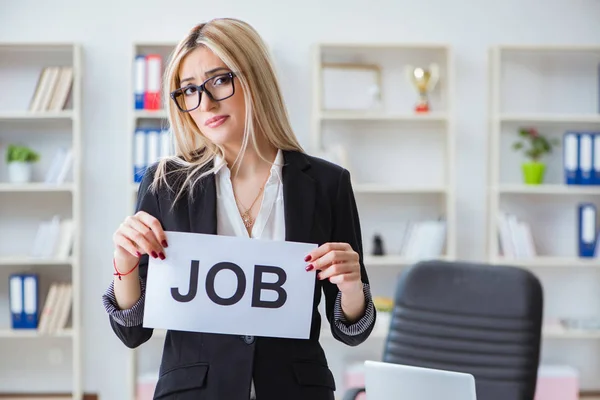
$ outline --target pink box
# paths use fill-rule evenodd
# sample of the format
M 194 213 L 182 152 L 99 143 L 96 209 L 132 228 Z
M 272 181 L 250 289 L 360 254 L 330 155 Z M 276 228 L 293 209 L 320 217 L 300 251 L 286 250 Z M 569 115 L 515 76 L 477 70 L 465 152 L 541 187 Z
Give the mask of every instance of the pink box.
M 345 371 L 344 380 L 344 388 L 347 390 L 353 388 L 360 388 L 364 387 L 365 378 L 364 369 L 364 363 L 356 363 L 348 366 Z M 361 392 L 356 398 L 356 400 L 366 400 L 366 394 Z
M 541 365 L 538 370 L 538 376 L 536 392 L 533 400 L 579 400 L 579 379 L 577 370 L 569 366 L 555 365 Z
M 152 400 L 157 382 L 158 379 L 153 375 L 145 375 L 138 378 L 136 392 L 136 400 Z

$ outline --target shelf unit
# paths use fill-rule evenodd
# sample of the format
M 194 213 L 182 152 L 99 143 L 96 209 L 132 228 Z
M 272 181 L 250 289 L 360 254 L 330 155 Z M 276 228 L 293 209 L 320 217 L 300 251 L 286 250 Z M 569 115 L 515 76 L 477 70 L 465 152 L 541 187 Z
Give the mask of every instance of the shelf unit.
M 159 54 L 162 58 L 162 65 L 161 76 L 169 56 L 176 46 L 177 42 L 133 42 L 130 63 L 130 97 L 129 101 L 130 109 L 130 121 L 126 137 L 129 157 L 126 168 L 127 174 L 127 179 L 131 186 L 131 191 L 127 195 L 129 200 L 127 209 L 124 215 L 130 215 L 134 213 L 139 187 L 139 183 L 134 182 L 134 163 L 135 159 L 134 134 L 136 129 L 150 127 L 164 129 L 168 129 L 168 117 L 165 109 L 155 110 L 141 110 L 135 108 L 134 97 L 134 79 L 135 67 L 134 63 L 136 55 L 153 54 Z M 141 370 L 147 369 L 158 378 L 158 367 L 160 363 L 159 357 L 162 352 L 162 347 L 158 347 L 161 341 L 156 339 L 164 339 L 164 334 L 157 330 L 153 335 L 153 339 L 136 349 L 128 349 L 130 357 L 129 378 L 128 389 L 130 394 L 128 398 L 137 399 L 137 388 Z M 164 105 L 167 100 L 163 97 L 160 103 Z M 142 366 L 143 361 L 147 362 L 150 366 Z M 146 350 L 151 354 L 145 355 Z
M 444 260 L 456 260 L 455 172 L 454 95 L 454 65 L 452 49 L 446 44 L 376 43 L 318 43 L 313 46 L 312 61 L 312 96 L 310 153 L 328 159 L 345 167 L 350 171 L 361 222 L 365 266 L 368 271 L 373 296 L 393 296 L 397 278 L 403 268 L 418 261 L 419 257 L 403 257 L 401 249 L 409 223 L 442 218 L 446 222 L 443 251 L 432 258 Z M 339 384 L 339 393 L 343 392 L 343 373 L 348 362 L 380 358 L 385 330 L 377 326 L 365 345 L 357 349 L 337 345 L 326 328 L 322 334 L 324 346 L 336 380 Z M 345 103 L 350 96 L 369 96 L 369 89 L 361 90 L 360 84 L 346 84 L 347 80 L 330 75 L 323 69 L 331 66 L 344 70 L 368 67 L 379 71 L 378 84 L 379 104 L 372 108 L 360 108 L 355 105 L 343 107 L 326 106 L 341 98 Z M 419 94 L 407 78 L 406 69 L 407 65 L 426 68 L 433 62 L 439 66 L 440 78 L 430 95 L 431 110 L 426 113 L 418 113 L 413 110 Z M 382 236 L 385 255 L 373 255 L 373 240 L 375 233 Z M 368 84 L 364 75 L 357 74 L 357 79 L 365 79 L 363 86 Z M 328 82 L 344 82 L 335 87 Z
M 0 99 L 0 150 L 5 154 L 7 143 L 27 144 L 40 154 L 41 160 L 34 166 L 32 183 L 14 184 L 7 182 L 6 161 L 0 165 L 0 265 L 1 288 L 0 301 L 4 311 L 0 318 L 0 342 L 2 357 L 0 364 L 0 393 L 30 394 L 32 389 L 41 393 L 68 393 L 73 400 L 83 399 L 81 335 L 81 234 L 82 202 L 81 157 L 82 142 L 81 107 L 82 57 L 80 45 L 75 43 L 0 43 L 0 83 L 4 92 Z M 50 283 L 56 281 L 71 282 L 73 287 L 70 326 L 53 334 L 42 334 L 36 329 L 12 329 L 8 304 L 8 276 L 12 273 L 34 273 L 39 276 L 38 285 L 37 309 L 40 314 L 45 304 Z M 42 68 L 48 66 L 72 66 L 74 72 L 70 96 L 65 110 L 56 112 L 34 112 L 28 111 Z M 73 219 L 74 231 L 71 256 L 59 259 L 42 259 L 29 256 L 40 221 L 49 219 L 54 215 Z M 43 179 L 57 146 L 65 143 L 72 147 L 73 157 L 67 183 L 58 185 L 44 184 Z
M 346 163 L 340 161 L 352 174 L 354 191 L 359 205 L 371 200 L 417 196 L 417 199 L 436 198 L 440 214 L 447 220 L 447 232 L 444 258 L 453 259 L 456 255 L 456 243 L 454 199 L 454 161 L 455 155 L 452 111 L 453 65 L 451 49 L 447 45 L 429 44 L 373 43 L 318 43 L 313 48 L 312 71 L 312 125 L 309 151 L 315 155 L 326 156 L 326 152 L 342 143 Z M 356 66 L 377 64 L 381 69 L 381 107 L 363 110 L 325 109 L 322 65 L 341 65 Z M 413 112 L 413 103 L 417 97 L 416 91 L 405 77 L 404 67 L 408 64 L 426 67 L 433 61 L 440 65 L 441 77 L 431 96 L 432 110 L 426 114 Z M 395 154 L 403 152 L 398 147 L 391 151 L 386 146 L 394 145 L 403 146 L 406 142 L 409 153 L 416 146 L 418 151 L 431 144 L 438 146 L 434 151 L 438 151 L 443 161 L 434 172 L 402 174 L 404 166 L 413 165 L 414 159 L 406 159 L 406 165 Z M 367 249 L 372 238 L 366 233 L 363 239 Z M 425 164 L 436 160 L 420 160 L 425 169 L 430 166 Z M 363 95 L 353 88 L 351 95 L 358 96 Z M 369 151 L 369 158 L 362 155 Z M 374 158 L 372 153 L 377 154 L 378 158 Z M 339 97 L 351 94 L 345 93 Z M 390 251 L 393 258 L 395 253 Z
M 562 137 L 566 130 L 600 131 L 599 77 L 600 57 L 600 46 L 561 46 L 499 45 L 489 49 L 489 106 L 487 251 L 488 259 L 492 264 L 512 265 L 530 269 L 543 281 L 545 297 L 545 318 L 600 316 L 600 311 L 594 298 L 596 273 L 600 271 L 600 259 L 578 258 L 577 243 L 577 203 L 582 202 L 600 203 L 600 186 L 566 185 L 563 172 Z M 510 149 L 520 128 L 536 128 L 539 133 L 559 140 L 560 146 L 545 158 L 546 170 L 543 183 L 538 185 L 524 184 L 520 169 L 523 156 Z M 599 389 L 600 384 L 593 376 L 598 376 L 596 351 L 589 351 L 586 356 L 575 360 L 569 352 L 558 348 L 557 339 L 582 340 L 591 340 L 590 345 L 596 345 L 595 340 L 600 339 L 600 332 L 576 331 L 557 328 L 544 328 L 544 340 L 543 351 L 554 364 L 560 360 L 579 363 L 583 389 Z M 502 251 L 499 236 L 499 217 L 503 212 L 507 212 L 530 225 L 536 253 L 531 257 L 506 257 Z

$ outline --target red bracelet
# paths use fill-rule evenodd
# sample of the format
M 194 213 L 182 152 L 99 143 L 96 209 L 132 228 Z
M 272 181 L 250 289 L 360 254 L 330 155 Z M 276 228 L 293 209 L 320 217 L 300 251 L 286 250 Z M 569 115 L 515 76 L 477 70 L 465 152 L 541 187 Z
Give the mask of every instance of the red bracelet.
M 123 273 L 119 272 L 116 266 L 116 263 L 114 257 L 113 259 L 113 265 L 116 272 L 112 275 L 120 277 L 119 278 L 119 280 L 122 280 L 121 276 L 125 276 L 129 274 L 135 270 L 138 267 L 139 263 L 139 259 L 135 266 L 129 271 L 125 273 Z

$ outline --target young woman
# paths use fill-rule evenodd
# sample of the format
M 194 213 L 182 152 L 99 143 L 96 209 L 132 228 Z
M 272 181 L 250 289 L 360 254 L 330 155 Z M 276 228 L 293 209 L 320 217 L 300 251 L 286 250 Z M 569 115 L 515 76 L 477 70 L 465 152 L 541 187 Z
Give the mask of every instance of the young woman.
M 194 27 L 175 49 L 165 73 L 165 91 L 170 94 L 168 109 L 170 125 L 175 138 L 176 156 L 159 162 L 148 168 L 139 189 L 137 212 L 122 223 L 114 234 L 113 279 L 103 299 L 113 331 L 126 346 L 134 348 L 149 340 L 154 330 L 142 327 L 148 258 L 168 258 L 165 230 L 312 243 L 320 245 L 306 257 L 306 270 L 315 272 L 315 295 L 311 300 L 313 311 L 310 339 L 306 340 L 171 331 L 167 332 L 154 399 L 201 400 L 239 400 L 253 398 L 260 400 L 329 400 L 334 398 L 335 383 L 319 340 L 321 321 L 318 306 L 324 292 L 327 320 L 334 338 L 353 347 L 366 340 L 372 331 L 376 317 L 363 260 L 360 224 L 348 170 L 305 154 L 291 129 L 277 79 L 265 45 L 254 29 L 244 22 L 233 19 L 217 19 Z

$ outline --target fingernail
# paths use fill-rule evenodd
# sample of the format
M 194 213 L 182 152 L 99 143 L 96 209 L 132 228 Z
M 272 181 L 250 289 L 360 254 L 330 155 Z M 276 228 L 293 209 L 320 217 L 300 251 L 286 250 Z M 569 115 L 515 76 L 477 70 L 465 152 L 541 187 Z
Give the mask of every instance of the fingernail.
M 322 279 L 321 276 L 320 272 L 318 275 L 317 273 L 317 277 L 320 281 Z
M 307 255 L 304 260 L 307 262 L 311 260 L 311 255 Z
M 159 256 L 161 259 L 162 260 L 166 259 L 165 258 L 165 255 L 161 252 L 159 255 Z
M 140 258 L 142 255 L 138 250 L 136 253 L 138 258 Z
M 314 269 L 314 268 L 313 264 L 309 264 L 306 268 L 306 271 L 310 271 Z
M 152 251 L 151 254 L 153 258 L 157 258 L 158 256 L 156 252 L 154 251 Z
M 168 245 L 166 241 L 167 240 L 163 240 L 162 242 L 162 246 L 166 248 L 167 246 L 168 248 Z

